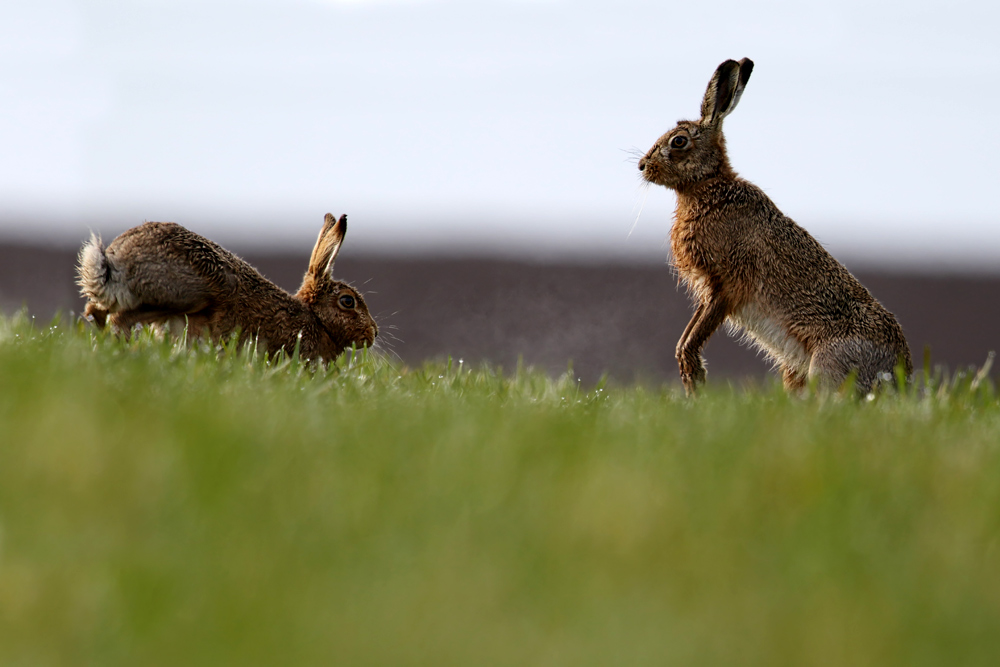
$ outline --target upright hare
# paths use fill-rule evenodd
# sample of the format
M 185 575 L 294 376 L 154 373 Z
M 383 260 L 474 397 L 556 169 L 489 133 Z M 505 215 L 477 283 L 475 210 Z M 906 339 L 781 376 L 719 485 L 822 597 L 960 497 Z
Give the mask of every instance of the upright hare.
M 781 370 L 786 389 L 799 390 L 813 377 L 822 385 L 836 388 L 855 372 L 858 392 L 867 392 L 899 364 L 908 376 L 912 371 L 911 355 L 897 320 L 870 293 L 805 230 L 783 214 L 760 188 L 737 176 L 729 164 L 721 122 L 737 106 L 753 68 L 752 60 L 727 60 L 718 67 L 706 90 L 699 121 L 681 121 L 659 139 L 637 165 L 646 181 L 675 190 L 677 197 L 675 219 L 670 235 L 672 254 L 677 270 L 696 301 L 696 312 L 678 341 L 676 355 L 686 392 L 693 393 L 706 376 L 700 350 L 720 325 L 728 321 L 768 355 Z
M 348 284 L 332 279 L 332 267 L 346 234 L 346 215 L 337 220 L 328 213 L 312 254 L 303 282 L 296 295 L 291 295 L 263 277 L 255 268 L 215 243 L 174 223 L 148 222 L 123 232 L 107 247 L 94 235 L 80 250 L 77 283 L 88 300 L 84 314 L 102 328 L 108 319 L 115 330 L 128 332 L 135 324 L 152 323 L 172 328 L 188 326 L 191 334 L 205 334 L 218 341 L 239 330 L 242 340 L 255 339 L 270 353 L 294 350 L 297 344 L 303 357 L 332 360 L 352 344 L 371 346 L 379 332 L 361 295 Z

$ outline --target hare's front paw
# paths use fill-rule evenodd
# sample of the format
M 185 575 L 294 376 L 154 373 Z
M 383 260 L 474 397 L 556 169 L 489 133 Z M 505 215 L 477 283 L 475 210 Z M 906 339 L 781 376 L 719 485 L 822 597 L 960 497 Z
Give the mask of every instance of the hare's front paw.
M 706 377 L 706 370 L 700 357 L 696 357 L 692 358 L 681 355 L 678 359 L 681 379 L 687 395 L 691 396 L 695 394 L 699 385 L 704 384 Z

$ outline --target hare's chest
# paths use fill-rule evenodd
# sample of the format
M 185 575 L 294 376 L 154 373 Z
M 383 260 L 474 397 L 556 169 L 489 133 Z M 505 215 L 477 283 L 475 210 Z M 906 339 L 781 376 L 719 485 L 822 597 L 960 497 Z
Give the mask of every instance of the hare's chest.
M 679 276 L 698 298 L 703 299 L 710 295 L 712 283 L 721 283 L 723 278 L 725 258 L 723 248 L 716 247 L 710 234 L 706 234 L 697 221 L 677 219 L 671 231 L 671 251 L 674 265 Z

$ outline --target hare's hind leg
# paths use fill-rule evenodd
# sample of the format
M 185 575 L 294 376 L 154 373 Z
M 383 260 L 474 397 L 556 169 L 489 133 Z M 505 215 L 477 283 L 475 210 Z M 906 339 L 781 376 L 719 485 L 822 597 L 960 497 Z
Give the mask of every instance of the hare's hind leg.
M 128 334 L 136 326 L 148 324 L 156 326 L 161 333 L 179 337 L 187 329 L 189 339 L 197 337 L 205 333 L 208 322 L 208 318 L 204 311 L 200 310 L 190 313 L 181 313 L 171 310 L 156 309 L 145 307 L 110 314 L 109 318 L 113 331 L 120 335 Z
M 809 369 L 809 378 L 818 378 L 820 386 L 826 389 L 834 390 L 842 386 L 852 373 L 856 373 L 855 388 L 859 395 L 866 395 L 883 379 L 892 378 L 898 355 L 888 347 L 863 338 L 836 339 L 821 346 L 814 352 Z
M 141 301 L 122 278 L 121 272 L 114 267 L 107 256 L 105 248 L 99 238 L 92 234 L 91 239 L 85 244 L 79 253 L 76 282 L 87 301 L 83 317 L 92 320 L 99 328 L 104 328 L 110 314 L 137 307 Z
M 89 301 L 86 305 L 83 315 L 85 319 L 92 321 L 98 328 L 103 329 L 105 328 L 107 319 L 109 315 L 109 311 L 102 307 L 94 301 Z
M 113 332 L 120 336 L 127 336 L 135 327 L 147 324 L 153 324 L 158 323 L 169 317 L 169 313 L 157 312 L 141 309 L 133 309 L 111 313 L 108 318 L 110 326 Z

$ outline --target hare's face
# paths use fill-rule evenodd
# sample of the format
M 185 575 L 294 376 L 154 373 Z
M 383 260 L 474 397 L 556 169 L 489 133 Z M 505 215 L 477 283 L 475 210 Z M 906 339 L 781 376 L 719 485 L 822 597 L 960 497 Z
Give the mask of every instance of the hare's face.
M 721 131 L 704 127 L 698 123 L 682 120 L 676 127 L 662 136 L 639 162 L 638 167 L 646 181 L 674 189 L 703 180 L 719 173 L 720 169 L 725 162 L 724 148 Z
M 338 347 L 337 353 L 349 347 L 353 344 L 359 347 L 373 345 L 378 333 L 378 327 L 371 315 L 363 298 L 355 289 L 346 283 L 338 281 L 329 281 L 321 289 L 312 302 L 312 308 L 328 333 Z

